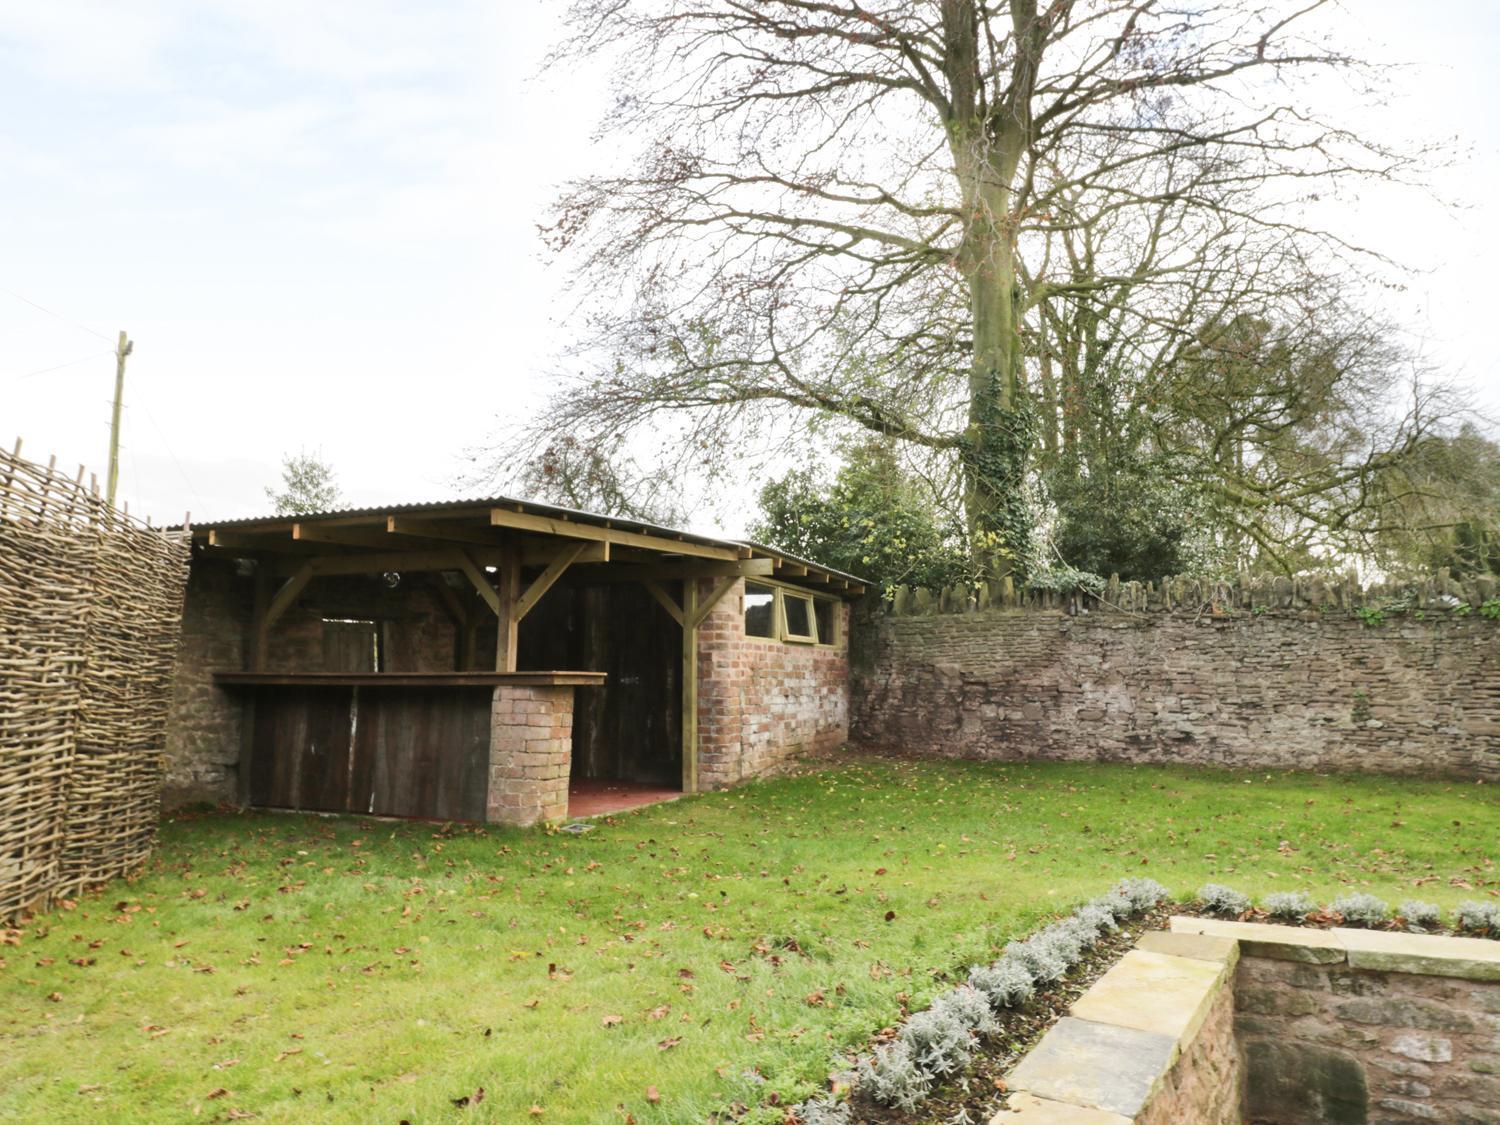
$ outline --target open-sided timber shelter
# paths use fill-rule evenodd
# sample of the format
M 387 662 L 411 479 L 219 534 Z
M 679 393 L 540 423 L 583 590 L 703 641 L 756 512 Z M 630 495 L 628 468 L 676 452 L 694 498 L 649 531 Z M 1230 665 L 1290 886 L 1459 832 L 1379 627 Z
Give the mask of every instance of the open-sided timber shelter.
M 798 751 L 830 748 L 846 740 L 848 715 L 847 602 L 865 591 L 862 580 L 768 548 L 506 498 L 210 523 L 192 528 L 193 558 L 169 742 L 169 796 L 235 800 L 253 806 L 524 824 L 568 816 L 570 801 L 606 785 L 688 792 L 718 788 L 764 773 Z

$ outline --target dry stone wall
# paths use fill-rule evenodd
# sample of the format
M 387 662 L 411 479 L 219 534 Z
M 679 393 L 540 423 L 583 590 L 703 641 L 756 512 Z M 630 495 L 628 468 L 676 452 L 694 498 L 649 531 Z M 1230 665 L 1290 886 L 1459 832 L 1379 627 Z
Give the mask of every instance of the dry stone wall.
M 1442 775 L 1500 780 L 1500 626 L 1465 598 L 1494 596 L 1488 584 L 1470 590 L 1441 578 L 1416 590 L 1359 591 L 1326 583 L 1222 587 L 1202 585 L 1115 589 L 1119 603 L 1066 599 L 1007 605 L 961 593 L 902 595 L 893 606 L 864 610 L 851 646 L 852 737 L 857 743 L 938 755 L 1010 760 L 1095 760 Z M 1372 625 L 1357 615 L 1362 608 L 1383 618 Z

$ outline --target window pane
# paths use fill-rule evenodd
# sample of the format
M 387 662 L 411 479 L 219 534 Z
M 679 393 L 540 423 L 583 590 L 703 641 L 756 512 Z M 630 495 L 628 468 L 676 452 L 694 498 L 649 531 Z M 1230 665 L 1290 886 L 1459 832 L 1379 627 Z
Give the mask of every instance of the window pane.
M 812 634 L 811 598 L 784 592 L 783 601 L 787 637 L 810 639 Z
M 774 589 L 747 581 L 745 588 L 745 630 L 747 635 L 770 638 L 775 636 L 773 616 L 774 602 Z
M 820 644 L 832 644 L 836 642 L 835 619 L 835 603 L 824 599 L 816 599 L 814 605 L 817 627 L 817 638 Z

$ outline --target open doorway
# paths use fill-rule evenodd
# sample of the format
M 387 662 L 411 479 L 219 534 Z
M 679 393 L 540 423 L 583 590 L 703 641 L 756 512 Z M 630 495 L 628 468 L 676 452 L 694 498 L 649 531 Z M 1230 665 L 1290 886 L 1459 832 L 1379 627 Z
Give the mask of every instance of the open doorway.
M 607 673 L 604 686 L 575 688 L 570 786 L 570 814 L 583 816 L 640 806 L 680 794 L 682 782 L 682 744 L 681 629 L 640 585 L 628 582 L 555 586 L 521 623 L 517 660 L 521 669 L 568 667 Z

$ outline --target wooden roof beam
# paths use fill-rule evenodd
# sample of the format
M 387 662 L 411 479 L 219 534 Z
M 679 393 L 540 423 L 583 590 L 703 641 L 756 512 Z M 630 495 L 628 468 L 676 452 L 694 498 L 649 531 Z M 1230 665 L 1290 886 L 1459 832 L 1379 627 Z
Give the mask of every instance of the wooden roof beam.
M 560 518 L 546 517 L 494 507 L 491 511 L 491 526 L 548 535 L 642 548 L 662 553 L 678 554 L 724 561 L 737 561 L 740 556 L 738 548 L 699 543 L 613 528 L 608 528 Z
M 574 573 L 579 582 L 603 583 L 675 580 L 690 578 L 751 577 L 773 575 L 773 561 L 769 558 L 730 562 L 706 561 L 697 562 L 628 564 L 621 562 L 612 563 L 606 567 L 576 567 Z
M 388 536 L 376 527 L 367 529 L 350 527 L 325 527 L 315 523 L 296 522 L 292 524 L 291 538 L 297 542 L 340 545 L 378 549 L 389 549 L 391 544 Z

